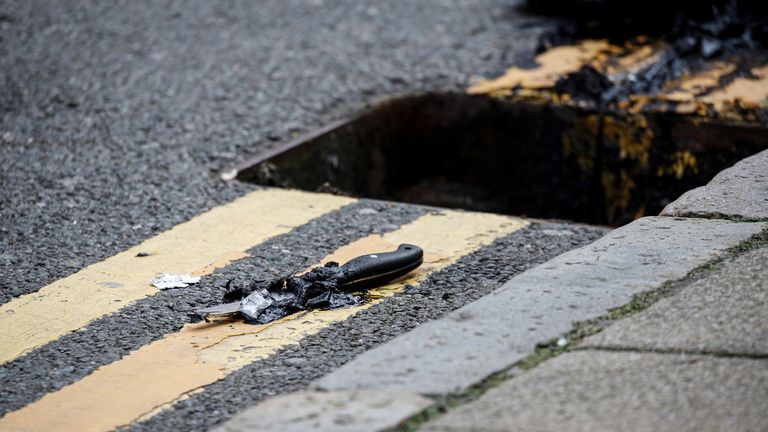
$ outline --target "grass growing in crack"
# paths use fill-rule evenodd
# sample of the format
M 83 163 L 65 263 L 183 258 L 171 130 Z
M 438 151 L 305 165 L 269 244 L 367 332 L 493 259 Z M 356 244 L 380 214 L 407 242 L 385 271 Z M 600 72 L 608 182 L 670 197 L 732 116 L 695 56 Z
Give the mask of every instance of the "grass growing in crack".
M 410 432 L 417 431 L 423 424 L 444 414 L 452 409 L 470 402 L 480 397 L 489 390 L 514 377 L 534 367 L 548 359 L 559 355 L 568 350 L 568 345 L 557 344 L 560 338 L 553 338 L 536 346 L 534 353 L 504 370 L 493 374 L 487 377 L 480 382 L 465 389 L 446 396 L 435 398 L 432 405 L 419 413 L 407 419 L 397 427 L 388 430 L 390 432 Z
M 493 374 L 487 377 L 480 382 L 461 391 L 445 396 L 435 398 L 432 405 L 431 405 L 421 412 L 407 419 L 397 427 L 388 430 L 392 432 L 410 432 L 415 431 L 425 423 L 449 411 L 454 408 L 472 401 L 478 398 L 490 389 L 513 377 L 512 368 Z
M 749 239 L 729 249 L 725 252 L 732 257 L 753 250 L 763 247 L 768 246 L 768 227 L 759 233 L 753 236 Z
M 725 220 L 733 222 L 738 222 L 742 223 L 747 222 L 768 222 L 765 218 L 752 218 L 729 214 L 724 213 L 712 212 L 688 212 L 671 217 L 693 218 L 700 219 L 710 219 Z
M 594 319 L 574 323 L 572 329 L 566 333 L 538 344 L 533 353 L 504 370 L 491 375 L 480 382 L 466 389 L 448 395 L 435 398 L 433 404 L 419 413 L 407 419 L 398 426 L 389 430 L 389 432 L 411 432 L 416 431 L 427 422 L 433 420 L 455 408 L 477 399 L 489 390 L 512 378 L 532 369 L 545 361 L 572 350 L 580 341 L 599 332 L 617 320 L 630 316 L 646 309 L 661 299 L 673 295 L 692 283 L 705 277 L 723 267 L 723 263 L 747 252 L 768 246 L 768 227 L 745 241 L 728 249 L 718 258 L 695 269 L 679 280 L 667 282 L 657 289 L 634 295 L 627 305 L 609 310 L 607 314 Z

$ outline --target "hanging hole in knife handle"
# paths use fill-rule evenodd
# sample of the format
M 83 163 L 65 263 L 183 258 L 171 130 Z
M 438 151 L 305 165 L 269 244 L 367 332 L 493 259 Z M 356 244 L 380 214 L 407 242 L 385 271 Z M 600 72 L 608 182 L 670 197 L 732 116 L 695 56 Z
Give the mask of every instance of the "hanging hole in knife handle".
M 346 291 L 358 290 L 385 284 L 407 274 L 420 266 L 423 261 L 423 251 L 420 247 L 410 244 L 400 244 L 396 251 L 370 254 L 355 258 L 343 265 L 344 275 L 340 283 L 342 288 Z

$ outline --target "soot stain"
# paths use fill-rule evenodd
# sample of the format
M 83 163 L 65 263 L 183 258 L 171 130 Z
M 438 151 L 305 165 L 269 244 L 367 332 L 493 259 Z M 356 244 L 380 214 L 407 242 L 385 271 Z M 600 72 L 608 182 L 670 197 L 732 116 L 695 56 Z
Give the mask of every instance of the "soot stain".
M 534 11 L 548 4 L 551 10 L 559 9 L 570 16 L 558 25 L 555 30 L 541 37 L 538 51 L 544 51 L 558 45 L 572 44 L 581 39 L 606 38 L 617 44 L 624 43 L 641 34 L 666 41 L 668 48 L 655 63 L 614 83 L 602 72 L 587 66 L 561 79 L 554 88 L 558 93 L 571 95 L 575 99 L 594 101 L 604 106 L 625 98 L 632 94 L 655 93 L 666 83 L 698 69 L 706 62 L 718 59 L 727 59 L 741 64 L 730 79 L 747 74 L 752 62 L 756 60 L 755 50 L 764 50 L 768 48 L 768 18 L 765 14 L 765 7 L 754 2 L 733 0 L 704 2 L 692 10 L 685 1 L 682 9 L 655 2 L 645 3 L 643 8 L 625 8 L 624 2 L 618 10 L 614 2 L 601 1 L 591 2 L 590 6 L 575 2 L 587 8 L 579 11 L 566 6 L 559 0 L 530 0 Z
M 361 302 L 361 297 L 342 290 L 342 284 L 345 280 L 346 272 L 337 262 L 328 262 L 323 267 L 319 267 L 301 275 L 275 279 L 270 281 L 264 280 L 255 281 L 246 286 L 236 287 L 224 294 L 223 301 L 227 303 L 241 301 L 245 310 L 241 312 L 247 323 L 265 324 L 296 312 L 311 309 L 320 308 L 331 309 L 355 305 Z M 255 313 L 247 313 L 248 309 L 258 311 Z M 265 308 L 259 307 L 265 303 L 270 304 Z M 230 288 L 233 282 L 231 279 L 227 284 Z

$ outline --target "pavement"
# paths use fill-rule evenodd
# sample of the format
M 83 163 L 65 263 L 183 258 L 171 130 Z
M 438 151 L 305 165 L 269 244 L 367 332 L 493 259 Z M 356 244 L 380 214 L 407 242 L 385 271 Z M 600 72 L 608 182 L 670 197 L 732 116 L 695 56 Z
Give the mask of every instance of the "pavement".
M 755 430 L 765 423 L 765 292 L 764 251 L 768 201 L 766 152 L 740 164 L 666 208 L 662 216 L 642 218 L 619 229 L 277 189 L 220 180 L 220 172 L 297 134 L 354 112 L 373 101 L 397 94 L 464 90 L 476 74 L 499 75 L 509 64 L 529 65 L 540 35 L 554 26 L 554 21 L 524 14 L 513 2 L 456 1 L 424 2 L 174 2 L 128 2 L 114 5 L 71 2 L 1 1 L 0 12 L 0 252 L 0 430 L 242 430 L 382 430 L 390 428 L 459 429 L 525 429 L 559 406 L 568 407 L 549 421 L 585 429 L 625 426 L 609 414 L 628 400 L 650 428 L 689 424 L 711 429 Z M 424 246 L 426 264 L 407 279 L 371 291 L 365 302 L 350 308 L 297 314 L 262 327 L 233 321 L 218 325 L 190 322 L 189 312 L 219 302 L 226 283 L 280 277 L 326 262 L 391 248 L 404 241 Z M 159 291 L 147 282 L 161 271 L 200 275 L 200 283 L 185 289 Z M 671 296 L 620 321 L 616 313 L 650 292 Z M 506 392 L 513 392 L 520 405 L 542 407 L 528 418 L 510 414 Z M 650 372 L 632 388 L 622 387 L 622 373 Z M 564 391 L 537 400 L 552 375 Z M 585 338 L 579 325 L 598 321 L 605 330 Z M 720 397 L 728 397 L 735 409 L 707 410 Z M 603 388 L 578 379 L 593 373 L 605 376 Z M 682 319 L 676 314 L 683 305 L 692 311 Z
M 745 358 L 724 358 L 690 355 L 672 356 L 654 353 L 618 352 L 583 352 L 579 351 L 554 359 L 545 366 L 495 389 L 477 401 L 423 427 L 423 431 L 514 431 L 531 430 L 552 431 L 564 428 L 577 431 L 633 430 L 640 431 L 661 430 L 665 431 L 726 430 L 741 431 L 762 430 L 765 426 L 765 403 L 767 380 L 764 360 Z
M 601 332 L 584 340 L 576 349 L 495 388 L 476 400 L 426 425 L 420 430 L 443 431 L 583 430 L 712 430 L 751 431 L 765 429 L 768 404 L 768 300 L 767 248 L 763 246 L 720 264 L 717 270 L 637 314 L 617 322 Z

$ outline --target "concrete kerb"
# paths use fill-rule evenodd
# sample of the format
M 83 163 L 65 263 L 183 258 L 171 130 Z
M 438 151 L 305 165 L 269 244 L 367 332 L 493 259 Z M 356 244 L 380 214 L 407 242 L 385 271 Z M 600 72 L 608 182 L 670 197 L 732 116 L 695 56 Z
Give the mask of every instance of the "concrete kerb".
M 706 185 L 689 191 L 670 204 L 661 212 L 661 216 L 680 216 L 724 219 L 740 221 L 763 221 L 768 220 L 768 149 L 755 155 L 744 159 L 733 166 L 721 172 Z
M 590 347 L 579 343 L 598 336 L 602 330 L 625 318 L 630 319 L 663 299 L 671 297 L 690 285 L 703 279 L 713 271 L 719 269 L 726 260 L 741 257 L 760 248 L 768 248 L 768 225 L 763 230 L 744 242 L 730 248 L 720 257 L 695 269 L 679 280 L 669 281 L 658 289 L 635 295 L 628 304 L 611 310 L 606 314 L 597 318 L 573 323 L 573 329 L 536 345 L 535 351 L 529 356 L 467 388 L 444 396 L 432 396 L 434 403 L 429 407 L 416 415 L 404 420 L 398 427 L 387 429 L 386 432 L 406 432 L 419 430 L 425 424 L 474 401 L 494 389 L 528 372 L 546 361 L 569 352 L 579 352 Z M 696 352 L 679 352 L 683 355 L 696 355 Z
M 765 224 L 688 219 L 652 217 L 640 219 L 607 235 L 589 246 L 566 253 L 510 280 L 495 292 L 455 311 L 443 319 L 429 322 L 385 344 L 367 352 L 317 382 L 315 388 L 329 390 L 375 388 L 410 391 L 431 395 L 445 395 L 467 387 L 533 353 L 537 343 L 570 331 L 573 323 L 603 316 L 611 310 L 629 303 L 634 295 L 657 289 L 670 281 L 681 279 L 693 270 L 721 256 L 728 249 L 748 239 L 762 229 Z
M 333 392 L 303 391 L 277 396 L 245 411 L 214 430 L 218 432 L 229 432 L 249 430 L 257 430 L 267 432 L 340 431 L 380 430 L 395 427 L 402 418 L 411 416 L 433 404 L 431 400 L 417 394 L 406 392 L 361 391 L 354 390 Z

